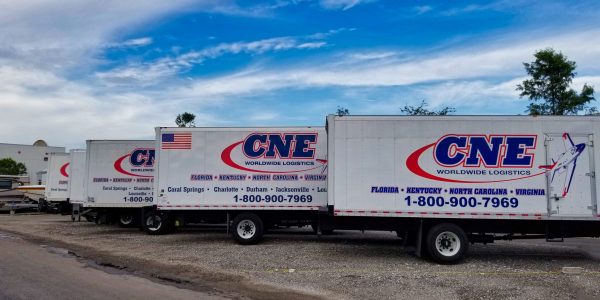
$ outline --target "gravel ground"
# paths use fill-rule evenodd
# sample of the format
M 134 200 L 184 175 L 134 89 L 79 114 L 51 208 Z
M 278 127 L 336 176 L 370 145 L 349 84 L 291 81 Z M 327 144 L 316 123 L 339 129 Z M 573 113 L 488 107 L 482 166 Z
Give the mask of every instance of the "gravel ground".
M 489 245 L 475 245 L 470 248 L 468 258 L 461 264 L 449 266 L 438 265 L 415 257 L 411 249 L 402 247 L 401 240 L 391 233 L 383 232 L 364 233 L 345 231 L 319 239 L 307 229 L 279 229 L 267 235 L 261 244 L 253 246 L 241 246 L 234 243 L 221 228 L 201 228 L 187 229 L 165 236 L 149 236 L 136 229 L 125 229 L 107 225 L 97 225 L 85 222 L 71 222 L 67 216 L 45 215 L 0 215 L 0 230 L 18 233 L 41 242 L 56 243 L 101 262 L 190 285 L 208 284 L 218 289 L 234 291 L 255 299 L 277 299 L 285 295 L 287 300 L 313 297 L 335 299 L 537 299 L 557 298 L 599 299 L 600 262 L 589 255 L 575 244 L 534 241 L 499 242 Z M 583 273 L 575 275 L 562 274 L 561 269 L 566 266 L 583 268 Z M 600 240 L 586 239 L 585 243 L 600 247 Z

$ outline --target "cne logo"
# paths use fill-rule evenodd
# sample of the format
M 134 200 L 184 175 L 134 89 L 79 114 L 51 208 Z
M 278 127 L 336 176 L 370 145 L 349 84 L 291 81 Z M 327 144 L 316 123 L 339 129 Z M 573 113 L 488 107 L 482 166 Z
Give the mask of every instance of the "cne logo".
M 303 172 L 320 168 L 325 168 L 327 162 L 325 158 L 316 158 L 317 155 L 316 146 L 318 142 L 318 133 L 314 132 L 255 132 L 247 136 L 242 140 L 230 145 L 223 150 L 221 158 L 224 163 L 229 166 L 236 169 L 251 172 L 281 174 Z
M 440 165 L 446 167 L 453 167 L 461 165 L 465 167 L 508 168 L 528 168 L 532 167 L 534 159 L 534 154 L 529 152 L 535 149 L 537 140 L 537 135 L 446 135 L 438 140 L 435 144 L 433 155 L 436 162 Z
M 291 159 L 314 159 L 315 151 L 314 145 L 317 141 L 317 134 L 307 133 L 295 133 L 291 134 L 273 133 L 256 133 L 248 136 L 243 143 L 243 152 L 246 157 L 255 159 L 260 158 L 265 158 L 274 159 L 278 158 Z
M 421 177 L 437 181 L 457 183 L 487 183 L 502 182 L 525 179 L 541 175 L 545 173 L 534 168 L 537 139 L 537 135 L 503 134 L 446 134 L 433 143 L 424 146 L 416 150 L 407 157 L 406 166 L 412 173 Z M 433 160 L 427 159 L 433 155 Z
M 155 160 L 155 149 L 151 148 L 138 148 L 131 151 L 131 152 L 120 157 L 115 161 L 114 166 L 115 170 L 120 173 L 130 176 L 147 178 L 151 178 L 153 177 L 152 173 Z
M 155 150 L 153 149 L 136 149 L 131 153 L 130 158 L 130 164 L 135 167 L 144 167 L 149 168 L 153 167 L 155 158 Z
M 67 169 L 69 167 L 70 163 L 65 163 L 65 164 L 61 166 L 60 170 L 60 174 L 64 177 L 67 177 L 68 179 L 69 175 Z

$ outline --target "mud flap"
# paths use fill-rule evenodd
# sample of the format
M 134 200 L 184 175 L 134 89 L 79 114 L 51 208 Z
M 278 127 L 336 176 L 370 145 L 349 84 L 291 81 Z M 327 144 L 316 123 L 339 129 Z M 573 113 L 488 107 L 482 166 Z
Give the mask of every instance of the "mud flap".
M 419 222 L 419 226 L 418 230 L 417 235 L 415 250 L 415 255 L 420 258 L 424 256 L 422 256 L 423 233 L 424 235 L 423 228 L 423 222 L 422 218 Z
M 227 236 L 231 236 L 231 228 L 230 230 L 231 224 L 231 216 L 229 212 L 226 212 L 226 234 Z
M 71 220 L 74 222 L 76 219 L 79 223 L 81 220 L 81 204 L 72 204 L 71 216 Z
M 144 206 L 146 207 L 142 207 L 139 212 L 140 221 L 138 229 L 141 231 L 145 230 L 144 229 L 144 226 L 146 221 L 146 217 L 148 213 L 156 209 L 156 206 Z

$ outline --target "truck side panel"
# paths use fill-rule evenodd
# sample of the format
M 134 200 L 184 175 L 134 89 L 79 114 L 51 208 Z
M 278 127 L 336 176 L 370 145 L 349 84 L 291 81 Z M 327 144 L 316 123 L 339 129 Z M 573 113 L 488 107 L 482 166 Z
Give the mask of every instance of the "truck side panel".
M 315 210 L 326 205 L 327 190 L 326 186 L 327 172 L 326 134 L 324 128 L 304 128 L 157 128 L 157 141 L 156 145 L 160 162 L 157 174 L 156 192 L 158 196 L 158 209 L 169 210 Z
M 70 163 L 69 167 L 70 171 L 69 190 L 69 199 L 70 203 L 75 204 L 82 204 L 85 198 L 84 195 L 84 184 L 86 173 L 85 175 L 86 159 L 86 154 L 85 150 L 71 150 L 70 155 Z
M 153 205 L 154 201 L 152 188 L 154 175 L 154 141 L 88 141 L 86 156 L 86 175 L 84 187 L 86 199 L 83 207 L 131 208 L 139 208 Z
M 575 219 L 598 220 L 596 191 L 599 185 L 595 177 L 597 150 L 593 143 L 594 137 L 600 131 L 599 122 L 595 118 L 583 117 L 407 117 L 329 116 L 328 120 L 330 153 L 329 203 L 335 207 L 334 214 L 338 216 L 498 219 Z
M 49 157 L 48 165 L 47 180 L 45 190 L 45 196 L 47 201 L 58 202 L 66 201 L 69 197 L 69 188 L 68 190 L 70 171 L 70 155 L 66 153 L 52 153 Z

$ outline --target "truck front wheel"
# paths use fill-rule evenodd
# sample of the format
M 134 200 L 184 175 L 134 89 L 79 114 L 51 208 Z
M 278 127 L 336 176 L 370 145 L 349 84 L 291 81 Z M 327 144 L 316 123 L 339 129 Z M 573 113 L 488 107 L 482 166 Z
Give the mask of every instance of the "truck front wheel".
M 457 225 L 449 223 L 442 223 L 434 226 L 429 230 L 426 239 L 426 246 L 429 254 L 432 259 L 439 263 L 450 264 L 460 261 L 466 253 L 468 249 L 468 240 L 464 231 Z
M 232 231 L 234 239 L 240 244 L 245 245 L 249 245 L 258 243 L 262 238 L 264 232 L 264 228 L 263 223 L 259 216 L 255 214 L 251 213 L 241 213 L 234 218 L 232 225 Z
M 161 213 L 153 211 L 146 214 L 144 218 L 142 226 L 145 232 L 151 235 L 160 235 L 165 234 L 169 232 L 170 228 L 166 214 Z

